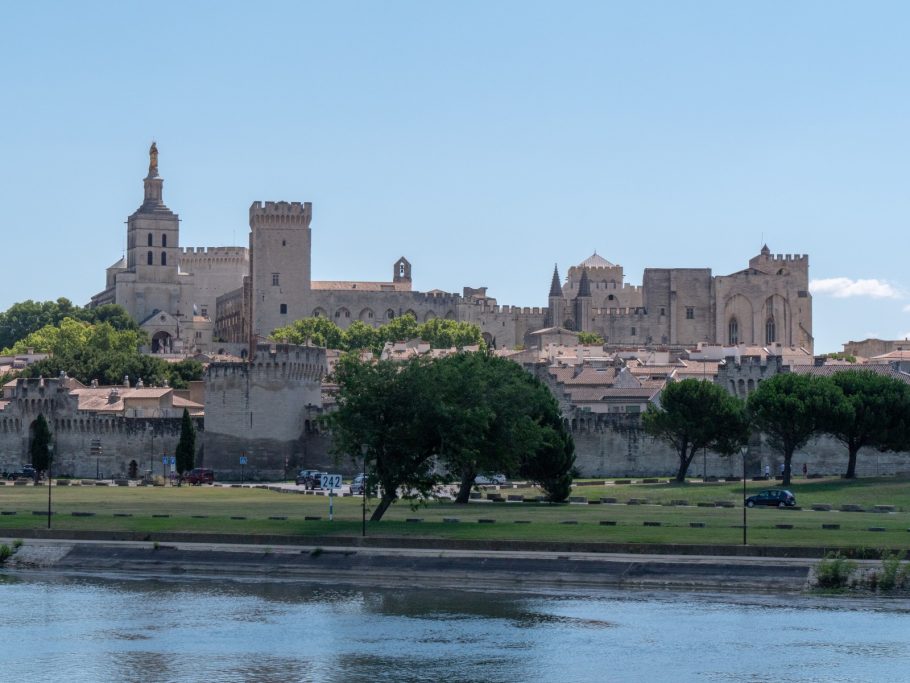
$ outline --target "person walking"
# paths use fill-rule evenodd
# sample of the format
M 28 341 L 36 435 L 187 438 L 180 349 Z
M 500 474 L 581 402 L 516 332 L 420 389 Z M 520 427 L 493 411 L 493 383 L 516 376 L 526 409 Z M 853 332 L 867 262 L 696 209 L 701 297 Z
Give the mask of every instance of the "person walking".
M 808 476 L 808 468 L 807 463 L 804 463 L 802 467 L 803 475 L 803 476 L 807 478 Z
M 766 480 L 770 480 L 771 477 L 770 472 L 770 465 L 766 463 L 764 467 L 764 475 Z

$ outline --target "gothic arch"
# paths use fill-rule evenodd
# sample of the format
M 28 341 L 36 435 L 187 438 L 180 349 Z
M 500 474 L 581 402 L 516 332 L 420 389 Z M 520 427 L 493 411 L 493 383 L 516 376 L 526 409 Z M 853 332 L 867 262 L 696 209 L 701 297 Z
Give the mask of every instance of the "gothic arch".
M 414 310 L 410 309 L 406 310 L 408 311 L 405 311 L 404 315 L 408 315 L 412 316 L 415 320 L 419 320 L 418 316 Z
M 730 343 L 730 324 L 734 319 L 737 323 L 738 343 L 755 344 L 753 306 L 748 298 L 741 294 L 735 294 L 727 299 L 724 306 L 724 314 L 719 320 L 723 326 L 718 337 L 726 343 Z
M 341 307 L 335 311 L 335 319 L 341 320 L 350 319 L 351 315 L 349 310 L 345 307 Z
M 445 318 L 445 319 L 450 320 L 455 320 L 456 318 L 455 313 L 451 310 L 446 313 Z
M 432 310 L 427 312 L 424 316 L 424 322 L 435 319 L 438 317 L 436 315 Z
M 328 318 L 328 314 L 325 309 L 321 308 L 322 307 L 317 307 L 313 312 L 312 317 L 319 317 Z
M 773 294 L 765 299 L 762 311 L 762 340 L 767 344 L 778 342 L 787 346 L 792 345 L 793 341 L 789 333 L 790 327 L 791 313 L 788 300 L 778 294 Z
M 364 322 L 368 323 L 372 323 L 374 319 L 374 311 L 370 308 L 365 308 L 358 314 L 358 319 Z

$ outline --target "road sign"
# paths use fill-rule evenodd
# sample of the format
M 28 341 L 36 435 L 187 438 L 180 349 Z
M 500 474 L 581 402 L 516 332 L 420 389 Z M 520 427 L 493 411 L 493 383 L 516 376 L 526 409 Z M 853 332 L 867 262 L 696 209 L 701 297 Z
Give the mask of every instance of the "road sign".
M 322 473 L 320 482 L 322 490 L 328 490 L 337 489 L 341 487 L 342 478 L 340 474 L 332 474 Z
M 170 459 L 170 463 L 172 466 L 176 465 L 176 458 L 175 456 L 171 456 Z
M 245 465 L 249 462 L 247 456 L 240 456 L 239 463 L 241 465 Z
M 168 456 L 162 456 L 162 463 L 165 465 L 167 465 L 169 461 Z

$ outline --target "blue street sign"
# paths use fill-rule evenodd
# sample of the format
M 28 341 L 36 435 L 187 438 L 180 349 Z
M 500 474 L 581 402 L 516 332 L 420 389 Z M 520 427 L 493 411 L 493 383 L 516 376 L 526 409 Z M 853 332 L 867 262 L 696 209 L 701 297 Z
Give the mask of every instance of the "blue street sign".
M 175 456 L 171 456 L 170 459 L 170 464 L 173 465 L 171 466 L 176 465 L 176 458 Z
M 239 460 L 239 464 L 242 465 L 246 465 L 248 461 L 246 456 L 241 456 Z
M 162 463 L 165 465 L 169 464 L 168 463 L 168 458 L 167 456 L 163 456 L 162 459 Z

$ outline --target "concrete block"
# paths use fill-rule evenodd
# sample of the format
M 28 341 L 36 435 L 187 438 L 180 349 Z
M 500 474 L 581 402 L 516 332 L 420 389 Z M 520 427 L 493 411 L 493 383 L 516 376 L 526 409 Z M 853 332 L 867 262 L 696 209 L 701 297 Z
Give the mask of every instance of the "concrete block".
M 821 528 L 825 530 L 836 530 L 840 529 L 840 524 L 830 523 L 828 524 L 823 524 L 822 523 Z
M 872 511 L 876 513 L 889 513 L 896 512 L 896 507 L 892 505 L 874 505 Z
M 832 506 L 828 504 L 813 504 L 810 508 L 814 511 L 828 511 L 832 510 Z
M 478 523 L 483 524 L 491 524 L 495 523 L 495 519 L 489 519 L 481 518 L 477 520 Z
M 319 521 L 323 518 L 320 516 L 305 516 L 304 519 L 306 521 Z
M 572 525 L 576 525 L 578 524 L 577 520 L 564 520 L 559 523 L 561 524 Z
M 887 530 L 883 527 L 870 527 L 869 526 L 868 531 L 873 532 L 883 532 Z
M 644 521 L 642 526 L 653 527 L 659 527 L 661 526 L 661 522 L 653 521 Z
M 152 514 L 152 517 L 155 518 L 168 518 L 171 516 L 168 514 Z
M 706 526 L 704 522 L 690 522 L 689 525 L 692 528 L 705 528 L 705 525 Z
M 281 521 L 286 520 L 287 520 L 287 516 L 269 516 L 269 520 Z
M 616 526 L 617 522 L 614 520 L 602 520 L 598 523 L 603 526 Z
M 616 504 L 618 501 L 618 499 L 613 497 L 602 497 L 599 501 L 603 504 Z
M 460 519 L 458 518 L 443 518 L 443 523 L 451 524 L 454 523 L 460 523 Z
M 76 517 L 90 517 L 95 516 L 96 512 L 76 511 L 71 512 L 71 516 Z
M 775 524 L 775 528 L 780 529 L 792 529 L 794 525 L 790 524 Z
M 857 504 L 844 504 L 840 506 L 840 510 L 844 512 L 864 512 L 866 509 L 862 506 Z

